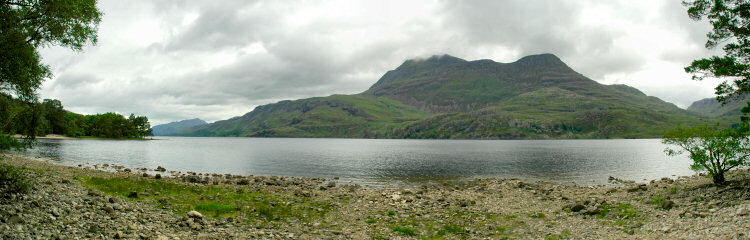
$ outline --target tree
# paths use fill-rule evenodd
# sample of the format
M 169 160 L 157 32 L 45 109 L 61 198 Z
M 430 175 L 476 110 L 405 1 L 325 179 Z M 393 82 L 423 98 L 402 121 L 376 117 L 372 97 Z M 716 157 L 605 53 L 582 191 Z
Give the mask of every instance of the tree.
M 691 19 L 698 21 L 707 18 L 714 28 L 707 35 L 708 39 L 705 46 L 710 49 L 723 45 L 724 56 L 714 56 L 693 61 L 690 66 L 686 67 L 685 71 L 693 74 L 693 80 L 701 80 L 707 77 L 730 78 L 716 87 L 717 100 L 724 103 L 734 97 L 738 97 L 750 91 L 750 2 L 743 0 L 693 0 L 682 2 L 688 9 L 688 14 Z M 742 109 L 744 114 L 750 113 L 750 102 L 748 106 Z M 748 117 L 742 116 L 743 122 L 749 121 Z
M 95 44 L 97 40 L 98 25 L 102 14 L 96 7 L 96 0 L 0 0 L 0 94 L 18 98 L 27 106 L 14 108 L 0 108 L 0 115 L 8 115 L 29 117 L 40 116 L 36 92 L 44 81 L 52 76 L 49 66 L 42 63 L 37 48 L 55 45 L 66 47 L 76 51 L 81 51 L 86 44 Z M 38 119 L 24 119 L 24 126 L 0 126 L 0 136 L 9 139 L 8 134 L 18 130 L 10 128 L 25 127 L 21 132 L 33 140 L 38 124 L 43 123 Z M 20 109 L 31 110 L 25 113 L 15 112 Z
M 748 157 L 750 157 L 750 140 L 743 130 L 733 129 L 719 129 L 718 126 L 709 127 L 705 126 L 684 129 L 679 127 L 670 131 L 663 137 L 662 143 L 676 145 L 681 148 L 677 150 L 669 148 L 665 149 L 666 154 L 672 156 L 688 152 L 690 157 L 693 161 L 691 168 L 695 171 L 699 171 L 706 170 L 713 179 L 714 183 L 720 185 L 725 183 L 725 173 L 734 168 L 748 164 Z
M 48 66 L 41 63 L 37 48 L 55 45 L 67 47 L 75 51 L 81 51 L 83 46 L 89 43 L 96 44 L 98 25 L 102 14 L 96 7 L 96 0 L 0 0 L 0 90 L 12 92 L 20 98 L 28 101 L 35 100 L 36 91 L 44 80 L 52 76 Z

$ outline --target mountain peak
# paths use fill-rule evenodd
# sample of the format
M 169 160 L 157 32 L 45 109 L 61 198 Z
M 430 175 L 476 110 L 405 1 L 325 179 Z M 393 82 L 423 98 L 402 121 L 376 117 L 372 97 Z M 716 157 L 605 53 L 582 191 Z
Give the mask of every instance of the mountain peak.
M 537 67 L 568 67 L 564 62 L 554 55 L 549 53 L 544 53 L 546 54 L 530 55 L 522 58 L 513 63 L 528 67 L 530 66 Z
M 467 62 L 466 60 L 452 56 L 447 54 L 441 55 L 434 55 L 430 57 L 426 58 L 419 58 L 406 60 L 401 66 L 427 65 L 437 66 L 453 64 L 458 63 L 462 63 Z

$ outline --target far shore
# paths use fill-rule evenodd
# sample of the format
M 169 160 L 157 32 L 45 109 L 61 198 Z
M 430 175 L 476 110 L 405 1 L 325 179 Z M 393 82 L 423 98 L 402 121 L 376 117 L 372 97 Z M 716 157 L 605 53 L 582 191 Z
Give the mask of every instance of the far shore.
M 108 138 L 92 137 L 88 136 L 76 137 L 70 137 L 62 135 L 54 134 L 49 134 L 45 136 L 37 136 L 34 138 L 38 139 L 42 139 L 63 140 L 87 140 L 85 139 L 93 140 L 157 140 L 152 137 L 146 138 L 124 138 L 120 139 L 114 138 Z M 10 137 L 12 137 L 17 139 L 21 139 L 25 137 L 24 136 L 19 134 L 15 134 Z
M 103 165 L 72 167 L 0 151 L 0 166 L 22 167 L 35 188 L 30 193 L 16 196 L 13 200 L 0 200 L 0 238 L 13 239 L 41 238 L 210 239 L 536 239 L 747 239 L 750 235 L 750 169 L 740 169 L 727 174 L 729 185 L 715 186 L 704 176 L 665 178 L 645 184 L 612 179 L 614 186 L 574 186 L 545 182 L 526 182 L 513 179 L 491 178 L 434 183 L 396 189 L 367 188 L 341 183 L 336 179 L 218 174 L 180 173 L 163 168 L 151 169 Z

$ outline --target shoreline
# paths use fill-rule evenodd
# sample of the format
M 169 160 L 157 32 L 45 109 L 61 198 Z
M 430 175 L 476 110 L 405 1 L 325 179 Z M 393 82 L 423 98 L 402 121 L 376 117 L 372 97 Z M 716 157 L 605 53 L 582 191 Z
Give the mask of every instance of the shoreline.
M 173 176 L 165 169 L 158 169 L 159 176 L 138 169 L 127 171 L 123 167 L 113 172 L 56 164 L 6 152 L 0 154 L 0 164 L 26 168 L 27 177 L 33 180 L 35 189 L 13 201 L 0 201 L 0 237 L 11 238 L 106 238 L 186 239 L 203 238 L 337 239 L 370 239 L 374 238 L 433 239 L 545 239 L 704 239 L 708 238 L 739 239 L 750 237 L 750 169 L 735 170 L 726 177 L 731 183 L 726 186 L 712 186 L 708 178 L 696 175 L 674 179 L 665 178 L 645 184 L 623 181 L 617 186 L 574 186 L 548 182 L 526 182 L 512 179 L 492 178 L 460 180 L 389 189 L 366 188 L 340 183 L 339 179 L 307 178 L 269 176 L 240 176 L 225 174 L 194 174 Z M 110 183 L 132 183 L 138 198 L 128 198 L 129 192 L 103 187 Z M 202 217 L 189 217 L 187 211 L 199 207 Z M 179 192 L 181 188 L 194 189 L 188 192 Z
M 70 137 L 62 135 L 54 134 L 49 134 L 45 136 L 36 136 L 35 139 L 59 140 L 157 140 L 159 139 L 154 139 L 153 136 L 149 138 L 124 138 L 120 139 L 114 138 L 105 138 L 85 136 L 79 137 Z M 19 134 L 15 134 L 10 136 L 13 138 L 18 139 L 23 139 L 21 138 L 25 137 Z

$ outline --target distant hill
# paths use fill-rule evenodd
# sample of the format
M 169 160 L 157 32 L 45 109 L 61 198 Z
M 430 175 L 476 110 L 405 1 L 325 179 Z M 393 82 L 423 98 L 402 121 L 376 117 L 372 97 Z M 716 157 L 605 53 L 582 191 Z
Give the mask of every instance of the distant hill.
M 707 121 L 708 117 L 681 109 L 672 104 L 644 94 L 637 89 L 624 85 L 602 85 L 576 72 L 551 53 L 524 57 L 512 63 L 500 63 L 489 60 L 468 61 L 447 55 L 406 61 L 395 69 L 387 72 L 368 90 L 356 95 L 337 95 L 281 102 L 260 106 L 245 115 L 194 128 L 181 134 L 191 136 L 321 137 L 394 138 L 484 138 L 495 139 L 562 138 L 631 138 L 660 137 L 664 130 L 674 128 L 677 124 L 692 125 Z
M 732 99 L 727 103 L 722 105 L 714 98 L 707 98 L 696 101 L 691 104 L 687 109 L 687 110 L 707 115 L 713 117 L 736 117 L 741 115 L 741 109 L 746 106 L 748 101 L 750 101 L 750 95 L 748 95 L 743 97 Z
M 196 119 L 184 120 L 176 122 L 171 122 L 166 124 L 162 124 L 152 127 L 152 132 L 154 136 L 172 136 L 178 133 L 184 132 L 189 130 L 193 127 L 209 124 L 201 119 L 195 118 Z

